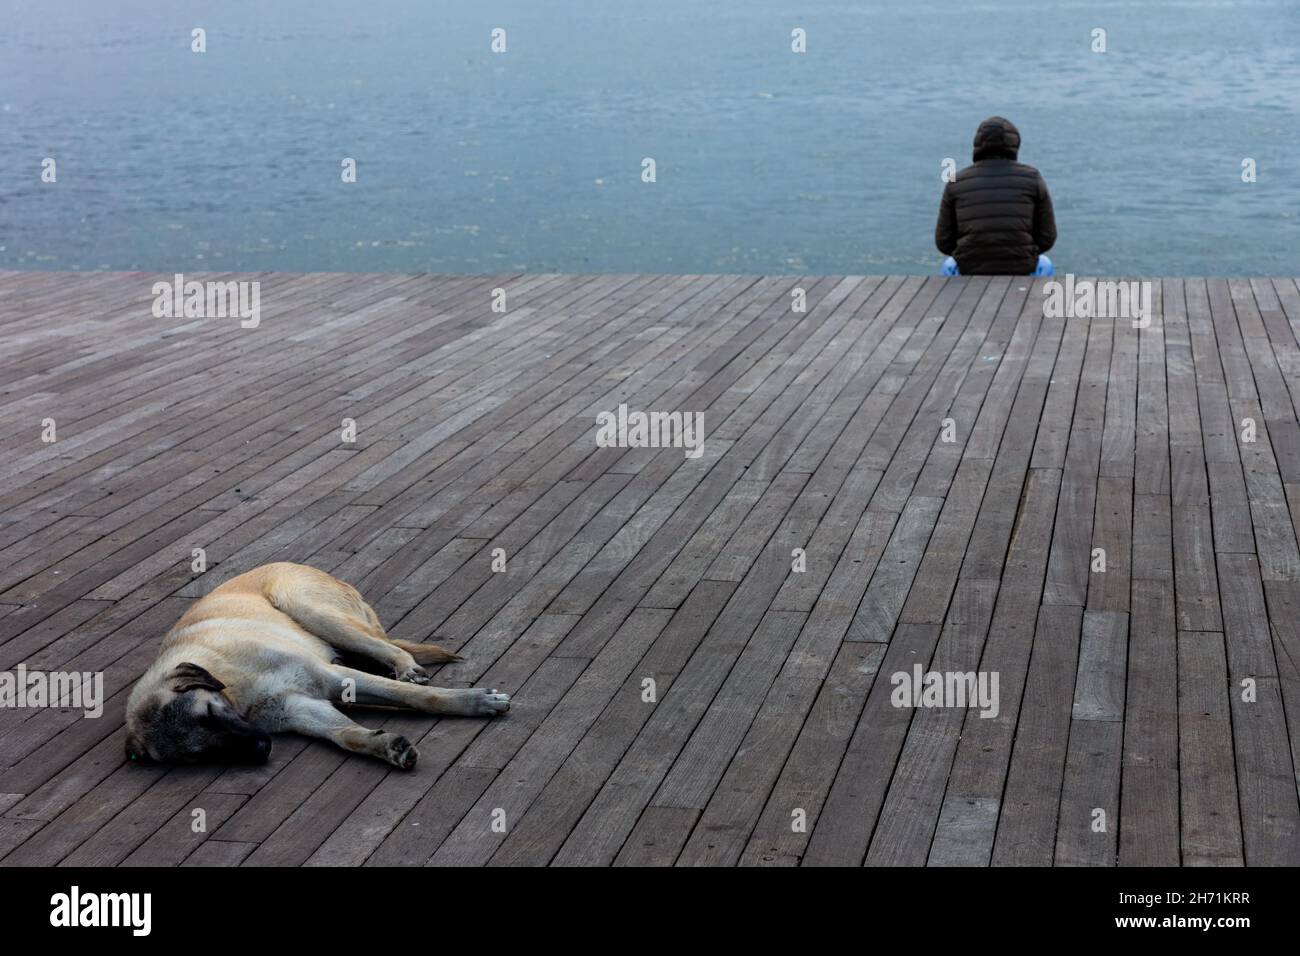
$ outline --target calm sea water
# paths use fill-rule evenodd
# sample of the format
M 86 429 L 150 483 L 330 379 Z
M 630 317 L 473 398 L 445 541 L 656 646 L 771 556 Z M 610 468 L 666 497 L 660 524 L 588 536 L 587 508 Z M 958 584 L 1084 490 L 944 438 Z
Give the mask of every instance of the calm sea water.
M 993 112 L 1012 117 L 1023 133 L 1022 159 L 1041 168 L 1055 196 L 1061 239 L 1052 254 L 1059 268 L 1086 274 L 1300 275 L 1300 2 L 1296 0 L 891 0 L 794 4 L 769 0 L 365 0 L 151 0 L 2 0 L 0 15 L 0 268 L 32 269 L 929 273 L 939 267 L 932 237 L 945 156 L 965 166 L 977 121 Z M 505 27 L 508 53 L 494 56 L 489 47 L 492 28 Z M 207 30 L 208 53 L 190 52 L 190 30 Z M 342 158 L 357 159 L 358 182 L 340 182 Z M 57 159 L 57 184 L 39 181 L 44 157 Z M 789 50 L 793 27 L 807 30 L 808 53 Z M 641 182 L 642 158 L 657 160 L 657 183 Z M 1093 28 L 1107 30 L 1107 53 L 1091 52 Z M 1240 181 L 1245 157 L 1257 161 L 1258 182 Z

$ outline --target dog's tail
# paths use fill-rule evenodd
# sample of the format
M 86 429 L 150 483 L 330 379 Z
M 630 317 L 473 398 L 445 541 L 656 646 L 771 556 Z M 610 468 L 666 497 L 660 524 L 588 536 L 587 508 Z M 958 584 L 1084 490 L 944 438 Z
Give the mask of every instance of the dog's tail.
M 454 662 L 464 660 L 461 656 L 447 649 L 435 644 L 424 644 L 389 638 L 390 642 L 411 654 L 415 661 L 419 664 L 436 664 Z

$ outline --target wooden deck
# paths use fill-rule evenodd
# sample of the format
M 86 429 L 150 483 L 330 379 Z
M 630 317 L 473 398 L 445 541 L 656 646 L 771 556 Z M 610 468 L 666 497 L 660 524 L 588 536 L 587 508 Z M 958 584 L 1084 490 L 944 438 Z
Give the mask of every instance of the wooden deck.
M 1039 280 L 894 277 L 256 275 L 261 326 L 242 330 L 237 319 L 154 319 L 151 275 L 0 273 L 0 669 L 102 671 L 108 700 L 99 720 L 70 710 L 0 709 L 0 860 L 4 864 L 1300 864 L 1298 784 L 1300 707 L 1300 291 L 1293 280 L 1157 280 L 1154 321 L 1140 332 L 1128 320 L 1044 318 Z M 122 760 L 124 698 L 187 603 L 237 572 L 275 559 L 312 563 L 358 585 L 395 637 L 438 640 L 466 654 L 436 682 L 497 686 L 514 694 L 513 711 L 500 721 L 364 714 L 419 741 L 420 763 L 411 774 L 301 738 L 279 738 L 268 766 L 250 769 L 129 766 Z M 595 414 L 618 407 L 704 413 L 706 450 L 596 448 Z M 914 667 L 999 674 L 1000 712 L 892 706 L 890 676 Z M 807 290 L 807 312 L 791 311 L 793 287 Z M 506 289 L 506 314 L 491 311 L 493 288 Z M 191 571 L 192 549 L 206 550 L 207 573 Z M 343 418 L 358 423 L 355 444 L 340 439 Z M 40 441 L 45 418 L 57 421 L 57 442 Z M 1257 441 L 1240 440 L 1245 418 L 1256 422 Z

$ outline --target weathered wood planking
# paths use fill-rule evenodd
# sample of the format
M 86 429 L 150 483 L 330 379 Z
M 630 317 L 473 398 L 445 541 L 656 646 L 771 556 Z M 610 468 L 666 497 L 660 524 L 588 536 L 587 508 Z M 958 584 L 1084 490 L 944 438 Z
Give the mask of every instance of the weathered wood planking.
M 237 318 L 153 318 L 152 275 L 0 273 L 0 667 L 102 672 L 106 701 L 97 720 L 70 709 L 0 708 L 0 864 L 176 865 L 1299 864 L 1300 647 L 1300 289 L 1293 280 L 1155 280 L 1151 322 L 1043 314 L 1045 281 L 1011 278 L 471 275 L 193 275 L 192 280 L 261 281 L 261 325 L 241 330 Z M 498 685 L 515 695 L 510 717 L 492 723 L 377 712 L 366 718 L 418 741 L 420 765 L 408 774 L 302 739 L 282 738 L 263 768 L 125 766 L 121 727 L 126 696 L 170 622 L 223 579 L 270 560 L 306 561 L 358 584 L 395 636 L 445 641 L 467 657 L 438 674 L 441 683 Z M 595 415 L 618 407 L 704 414 L 705 449 L 596 447 Z M 915 670 L 999 675 L 998 708 L 896 706 L 897 677 Z M 205 549 L 207 571 L 192 571 L 193 548 Z M 42 442 L 45 419 L 56 420 L 57 442 Z

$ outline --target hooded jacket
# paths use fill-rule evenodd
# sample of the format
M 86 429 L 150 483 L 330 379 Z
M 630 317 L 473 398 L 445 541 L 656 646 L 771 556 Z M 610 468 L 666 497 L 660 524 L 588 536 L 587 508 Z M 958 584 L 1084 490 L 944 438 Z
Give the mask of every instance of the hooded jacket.
M 961 275 L 1028 275 L 1036 269 L 1038 255 L 1051 249 L 1057 237 L 1052 203 L 1045 181 L 1034 167 L 1017 162 L 1021 136 L 1015 126 L 1003 117 L 991 117 L 980 124 L 974 139 L 973 164 L 959 172 L 944 188 L 935 236 L 938 251 L 955 258 Z

